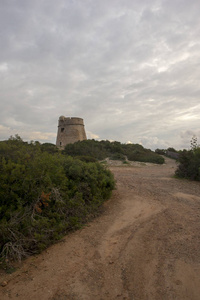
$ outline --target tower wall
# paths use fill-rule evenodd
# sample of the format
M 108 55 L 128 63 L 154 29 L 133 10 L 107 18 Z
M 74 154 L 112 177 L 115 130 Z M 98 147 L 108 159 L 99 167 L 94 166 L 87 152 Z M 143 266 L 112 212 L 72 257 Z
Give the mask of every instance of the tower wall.
M 57 135 L 56 146 L 60 148 L 60 149 L 64 149 L 64 148 L 67 144 L 74 143 L 78 141 L 87 140 L 87 139 L 84 126 L 84 122 L 82 118 L 72 117 L 71 118 L 69 117 L 60 116 L 58 123 L 58 128 Z

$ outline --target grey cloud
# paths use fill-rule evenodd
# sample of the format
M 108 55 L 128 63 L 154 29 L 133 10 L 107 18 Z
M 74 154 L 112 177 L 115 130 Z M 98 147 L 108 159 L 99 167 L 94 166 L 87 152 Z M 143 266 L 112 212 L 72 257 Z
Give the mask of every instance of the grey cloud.
M 183 148 L 187 138 L 181 138 L 181 133 L 190 130 L 195 131 L 198 125 L 198 121 L 196 117 L 200 111 L 198 104 L 199 87 L 198 80 L 200 74 L 199 67 L 199 49 L 200 45 L 198 36 L 200 24 L 198 14 L 200 3 L 196 1 L 144 1 L 118 0 L 104 1 L 80 1 L 62 0 L 58 2 L 45 0 L 25 1 L 19 1 L 1 1 L 0 18 L 1 35 L 0 46 L 0 77 L 1 81 L 0 96 L 0 113 L 1 125 L 4 130 L 12 124 L 12 129 L 18 133 L 24 126 L 27 130 L 26 137 L 33 132 L 41 132 L 37 137 L 42 137 L 46 132 L 51 142 L 55 142 L 49 133 L 56 133 L 57 120 L 60 115 L 79 116 L 85 119 L 86 130 L 102 139 L 115 139 L 124 142 L 128 141 L 137 142 L 141 141 L 144 145 L 153 146 L 173 143 Z

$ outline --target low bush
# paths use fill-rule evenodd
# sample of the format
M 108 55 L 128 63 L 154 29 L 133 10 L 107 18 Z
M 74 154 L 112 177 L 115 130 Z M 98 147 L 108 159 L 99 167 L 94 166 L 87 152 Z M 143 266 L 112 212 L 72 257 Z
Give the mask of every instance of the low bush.
M 175 173 L 176 175 L 177 176 L 181 178 L 186 178 L 191 180 L 195 180 L 199 181 L 200 179 L 200 149 L 198 146 L 196 149 L 190 150 L 184 150 L 180 152 L 179 159 L 179 164 L 177 169 Z
M 155 151 L 155 153 L 162 155 L 165 155 L 166 154 L 166 150 L 164 149 L 158 149 L 158 147 Z
M 113 154 L 109 157 L 111 160 L 116 160 L 125 161 L 126 159 L 125 155 L 121 154 L 123 153 L 117 153 L 117 152 Z
M 178 161 L 179 159 L 179 164 L 177 169 L 175 173 L 176 175 L 177 176 L 181 178 L 186 178 L 192 180 L 200 181 L 200 147 L 197 142 L 197 137 L 195 136 L 193 136 L 190 142 L 191 144 L 191 150 L 187 150 L 179 151 L 179 156 Z

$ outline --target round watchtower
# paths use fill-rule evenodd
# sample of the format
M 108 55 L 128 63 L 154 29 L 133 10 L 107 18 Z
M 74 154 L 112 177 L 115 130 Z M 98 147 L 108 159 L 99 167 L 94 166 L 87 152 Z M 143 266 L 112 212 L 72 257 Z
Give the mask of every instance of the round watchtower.
M 82 118 L 72 117 L 68 117 L 60 116 L 58 123 L 58 130 L 57 135 L 56 146 L 60 148 L 60 149 L 64 149 L 64 148 L 67 144 L 74 143 L 78 141 L 87 140 L 86 134 L 85 132 L 84 123 Z

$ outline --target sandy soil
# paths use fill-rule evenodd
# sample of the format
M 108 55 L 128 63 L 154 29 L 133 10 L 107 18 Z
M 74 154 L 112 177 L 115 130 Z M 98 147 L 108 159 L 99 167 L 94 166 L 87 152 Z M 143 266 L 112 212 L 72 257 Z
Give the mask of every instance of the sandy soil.
M 0 282 L 5 286 L 0 288 L 0 299 L 16 299 L 25 300 L 29 299 L 58 300 L 85 300 L 128 299 L 141 300 L 150 299 L 163 300 L 167 299 L 194 300 L 200 300 L 200 183 L 172 178 L 176 165 L 173 160 L 167 159 L 164 166 L 137 163 L 130 166 L 110 166 L 117 181 L 117 189 L 113 192 L 113 196 L 104 206 L 104 211 L 98 218 L 82 229 L 65 237 L 63 241 L 53 246 L 36 257 L 31 257 L 21 264 L 20 268 L 13 274 L 1 274 Z

